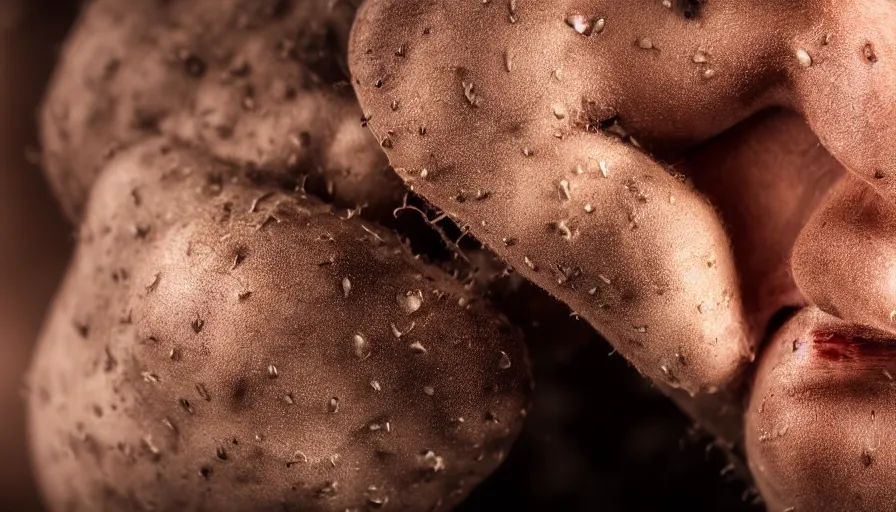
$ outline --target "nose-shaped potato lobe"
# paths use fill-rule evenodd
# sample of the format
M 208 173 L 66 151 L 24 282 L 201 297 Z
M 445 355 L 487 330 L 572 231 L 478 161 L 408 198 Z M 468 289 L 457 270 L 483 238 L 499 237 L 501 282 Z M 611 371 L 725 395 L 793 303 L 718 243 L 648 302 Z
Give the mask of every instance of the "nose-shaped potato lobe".
M 823 310 L 844 320 L 896 334 L 896 217 L 896 206 L 856 177 L 849 177 L 832 193 L 801 234 L 793 254 L 792 263 L 795 277 L 803 293 Z
M 629 118 L 637 125 L 649 101 L 626 103 L 627 94 L 639 94 L 636 87 L 617 87 L 608 77 L 633 75 L 610 67 L 615 61 L 603 53 L 614 47 L 628 58 L 650 61 L 658 72 L 671 65 L 652 49 L 637 47 L 636 20 L 684 32 L 688 21 L 667 10 L 653 16 L 617 5 L 586 12 L 587 18 L 566 18 L 568 4 L 537 3 L 509 12 L 501 2 L 423 4 L 386 0 L 369 2 L 361 9 L 350 43 L 350 57 L 356 88 L 371 125 L 400 174 L 413 188 L 464 225 L 526 277 L 559 298 L 604 334 L 639 370 L 653 378 L 692 393 L 717 389 L 730 383 L 751 355 L 750 333 L 743 312 L 729 243 L 712 205 L 637 148 L 599 130 L 621 129 L 613 122 Z M 708 82 L 695 70 L 686 82 L 716 90 L 725 89 L 721 82 Z M 603 11 L 616 15 L 616 21 L 590 37 L 579 32 L 596 31 Z M 706 123 L 720 128 L 749 112 L 725 110 L 724 119 Z M 575 23 L 595 23 L 585 30 Z

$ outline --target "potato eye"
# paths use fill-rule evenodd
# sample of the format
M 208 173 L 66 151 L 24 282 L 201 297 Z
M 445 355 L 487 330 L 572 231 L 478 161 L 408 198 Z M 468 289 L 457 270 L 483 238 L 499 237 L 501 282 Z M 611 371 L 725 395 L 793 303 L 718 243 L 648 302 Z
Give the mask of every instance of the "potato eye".
M 688 19 L 695 19 L 699 17 L 706 2 L 706 0 L 676 0 L 675 5 L 676 11 L 684 17 Z

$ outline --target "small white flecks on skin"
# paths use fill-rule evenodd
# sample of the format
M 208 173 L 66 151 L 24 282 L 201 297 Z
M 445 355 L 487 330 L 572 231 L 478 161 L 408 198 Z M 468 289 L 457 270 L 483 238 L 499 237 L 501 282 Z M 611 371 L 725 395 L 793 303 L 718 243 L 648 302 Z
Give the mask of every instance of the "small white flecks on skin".
M 358 333 L 353 336 L 352 342 L 353 346 L 353 350 L 355 354 L 359 360 L 363 361 L 370 357 L 371 353 L 370 345 L 366 339 L 362 334 Z
M 559 193 L 562 201 L 569 201 L 572 197 L 569 181 L 565 179 L 559 180 L 558 189 Z
M 801 67 L 807 68 L 811 67 L 813 63 L 813 60 L 809 53 L 803 48 L 798 48 L 796 52 L 796 57 Z
M 582 14 L 574 13 L 566 16 L 565 23 L 577 33 L 583 36 L 588 37 L 599 34 L 605 29 L 605 19 L 601 18 L 590 18 Z

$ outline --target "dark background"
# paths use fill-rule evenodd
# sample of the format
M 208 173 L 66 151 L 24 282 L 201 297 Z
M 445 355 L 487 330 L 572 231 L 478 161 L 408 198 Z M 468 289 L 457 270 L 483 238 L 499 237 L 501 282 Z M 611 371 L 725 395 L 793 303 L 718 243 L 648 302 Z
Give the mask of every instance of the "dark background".
M 660 510 L 731 511 L 758 510 L 745 484 L 723 473 L 727 460 L 670 402 L 660 395 L 619 356 L 609 355 L 612 349 L 583 323 L 569 317 L 568 311 L 546 300 L 539 292 L 525 290 L 497 298 L 508 314 L 527 330 L 537 382 L 534 406 L 520 440 L 502 468 L 477 490 L 461 510 L 465 512 L 508 510 L 525 511 L 656 511 Z M 49 194 L 37 161 L 35 114 L 59 46 L 76 13 L 74 3 L 46 0 L 0 0 L 0 455 L 0 510 L 18 511 L 41 510 L 28 463 L 20 388 L 34 339 L 72 247 L 72 233 Z

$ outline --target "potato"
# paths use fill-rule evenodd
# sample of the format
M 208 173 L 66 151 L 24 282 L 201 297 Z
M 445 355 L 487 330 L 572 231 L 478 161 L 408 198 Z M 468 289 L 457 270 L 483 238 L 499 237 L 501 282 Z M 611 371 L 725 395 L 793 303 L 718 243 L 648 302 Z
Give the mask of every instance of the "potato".
M 525 417 L 531 383 L 526 352 L 517 330 L 446 275 L 418 260 L 388 232 L 354 217 L 347 220 L 319 202 L 170 140 L 154 139 L 133 146 L 110 161 L 93 188 L 76 255 L 44 331 L 28 380 L 31 447 L 40 482 L 52 510 L 398 510 L 450 509 L 497 466 L 508 451 Z
M 892 277 L 896 268 L 893 229 L 896 224 L 896 211 L 891 202 L 856 177 L 851 176 L 834 191 L 801 234 L 792 257 L 794 275 L 803 293 L 822 310 L 847 321 L 888 332 L 891 336 L 896 334 L 896 305 L 893 301 L 896 284 Z
M 607 337 L 636 367 L 729 442 L 736 442 L 748 367 L 780 308 L 803 304 L 785 267 L 786 253 L 838 167 L 825 157 L 796 210 L 775 230 L 770 222 L 746 236 L 731 216 L 740 214 L 716 188 L 705 197 L 676 169 L 695 147 L 769 107 L 785 107 L 801 114 L 824 147 L 856 174 L 856 201 L 838 194 L 813 221 L 794 258 L 800 289 L 829 312 L 893 332 L 883 284 L 867 297 L 837 290 L 886 276 L 873 265 L 886 248 L 874 247 L 855 269 L 829 249 L 862 243 L 863 217 L 844 216 L 843 207 L 883 205 L 896 171 L 890 139 L 894 6 L 881 0 L 843 5 L 831 1 L 734 3 L 679 0 L 668 2 L 431 2 L 368 0 L 347 43 L 357 1 L 94 0 L 65 49 L 42 115 L 48 169 L 58 195 L 76 220 L 92 197 L 80 251 L 48 327 L 32 380 L 34 448 L 45 487 L 55 507 L 197 509 L 294 506 L 302 510 L 347 510 L 385 505 L 412 510 L 453 504 L 495 465 L 519 428 L 528 384 L 523 348 L 506 322 L 443 274 L 412 257 L 392 235 L 352 217 L 341 219 L 302 191 L 348 207 L 367 206 L 381 220 L 405 191 L 388 168 L 532 282 L 549 292 Z M 786 353 L 768 352 L 755 385 L 781 404 L 775 414 L 748 419 L 751 461 L 772 507 L 859 507 L 882 503 L 881 487 L 825 500 L 842 468 L 852 443 L 837 444 L 828 459 L 812 462 L 810 436 L 780 450 L 765 443 L 768 417 L 822 406 L 836 433 L 849 434 L 861 401 L 846 373 L 816 397 L 813 377 L 830 371 L 814 357 L 824 341 L 801 353 L 805 367 L 789 372 Z M 828 321 L 814 311 L 782 331 L 810 338 Z M 742 249 L 776 236 L 766 260 L 743 258 Z M 325 333 L 339 349 L 331 352 L 293 333 Z M 722 173 L 728 163 L 721 158 L 702 167 L 703 176 Z M 823 246 L 826 218 L 839 233 L 835 244 Z M 836 324 L 835 332 L 870 337 L 868 329 Z M 861 374 L 857 389 L 887 396 Z M 871 338 L 841 346 L 863 351 Z M 809 395 L 787 395 L 806 383 Z M 450 383 L 444 402 L 437 381 Z M 835 278 L 818 280 L 829 266 Z M 763 188 L 750 180 L 733 186 Z
M 746 428 L 747 451 L 751 468 L 770 511 L 868 511 L 891 510 L 893 505 L 892 474 L 896 467 L 896 444 L 891 426 L 896 419 L 894 376 L 896 362 L 890 341 L 882 341 L 881 333 L 849 324 L 815 309 L 806 309 L 776 335 L 762 355 L 748 410 Z
M 796 286 L 791 267 L 791 254 L 798 237 L 820 205 L 824 203 L 831 189 L 845 174 L 844 168 L 822 147 L 803 119 L 794 113 L 775 109 L 763 112 L 744 122 L 690 153 L 686 162 L 679 168 L 717 208 L 731 240 L 740 283 L 740 291 L 752 330 L 761 333 L 778 323 L 775 317 L 784 309 L 804 306 L 807 300 Z
M 796 311 L 810 303 L 795 283 L 791 269 L 791 253 L 798 236 L 833 186 L 844 174 L 842 167 L 824 149 L 802 119 L 794 113 L 775 109 L 761 113 L 688 152 L 686 160 L 675 168 L 686 176 L 700 192 L 706 195 L 717 209 L 731 241 L 739 282 L 739 290 L 751 331 L 764 341 Z M 746 387 L 739 384 L 714 394 L 691 397 L 679 390 L 665 391 L 702 426 L 714 434 L 724 443 L 742 448 Z
M 850 3 L 846 5 L 833 0 L 813 0 L 803 12 L 790 14 L 791 19 L 798 18 L 811 28 L 793 37 L 790 48 L 801 64 L 790 68 L 787 73 L 790 101 L 805 117 L 822 142 L 845 166 L 880 193 L 890 198 L 896 193 L 896 151 L 893 144 L 896 113 L 896 104 L 893 100 L 896 80 L 896 36 L 892 29 L 896 11 L 896 4 L 883 0 Z
M 619 121 L 636 120 L 651 106 L 646 100 L 620 97 L 614 91 L 638 94 L 650 91 L 611 82 L 635 77 L 600 66 L 610 50 L 619 58 L 659 60 L 633 44 L 634 19 L 636 9 L 621 3 L 589 14 L 606 16 L 606 31 L 586 37 L 564 23 L 566 5 L 551 3 L 464 2 L 420 5 L 402 0 L 374 0 L 361 9 L 350 43 L 349 58 L 359 99 L 394 167 L 411 187 L 454 218 L 524 276 L 551 293 L 588 321 L 644 374 L 690 393 L 711 392 L 731 384 L 752 356 L 752 338 L 743 313 L 729 241 L 712 205 L 633 145 L 599 131 Z M 698 141 L 729 124 L 707 123 L 699 136 L 691 137 L 674 118 L 669 120 L 671 131 Z M 725 88 L 726 79 L 705 83 L 695 78 L 702 87 Z M 689 127 L 701 125 L 693 110 L 687 111 Z M 640 30 L 649 31 L 660 23 L 653 20 Z M 688 20 L 670 21 L 685 28 Z
M 410 0 L 368 0 L 360 12 L 348 47 L 353 82 L 371 126 L 405 181 L 460 223 L 531 280 L 579 312 L 642 372 L 667 386 L 693 394 L 735 386 L 763 336 L 765 326 L 751 318 L 758 307 L 742 300 L 738 264 L 716 213 L 699 195 L 667 176 L 667 162 L 678 165 L 688 150 L 769 107 L 784 107 L 800 113 L 830 153 L 883 194 L 892 195 L 896 166 L 890 139 L 896 106 L 888 100 L 894 79 L 892 22 L 896 7 L 885 0 L 844 4 L 827 0 L 740 3 L 685 0 L 666 2 L 414 2 Z M 778 280 L 789 288 L 789 275 Z
M 891 233 L 896 222 L 892 203 L 854 175 L 839 184 L 802 232 L 794 248 L 792 263 L 794 276 L 802 291 L 817 308 L 803 313 L 780 331 L 762 356 L 747 418 L 747 448 L 754 474 L 772 510 L 891 510 L 894 499 L 890 484 L 896 455 L 890 427 L 894 420 L 896 353 L 893 349 L 894 322 L 893 303 L 893 262 L 896 257 Z
M 202 148 L 227 161 L 256 168 L 259 174 L 297 181 L 310 174 L 309 185 L 329 191 L 343 207 L 370 206 L 373 217 L 390 213 L 404 192 L 373 137 L 361 125 L 361 114 L 347 80 L 344 46 L 355 10 L 353 1 L 307 0 L 179 0 L 164 2 L 152 0 L 95 0 L 86 7 L 63 51 L 41 115 L 46 164 L 51 183 L 70 216 L 77 220 L 97 173 L 118 150 L 160 133 Z

